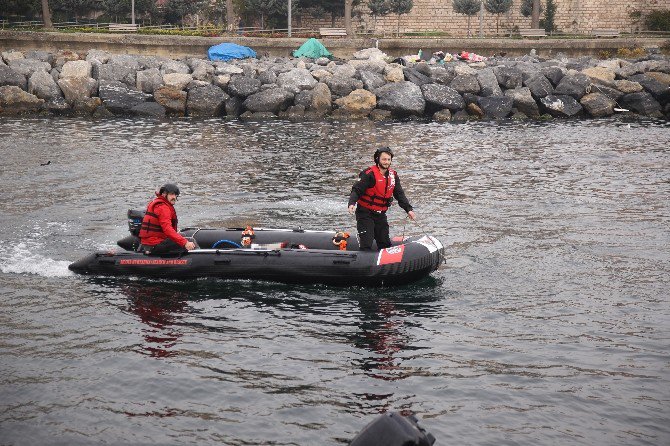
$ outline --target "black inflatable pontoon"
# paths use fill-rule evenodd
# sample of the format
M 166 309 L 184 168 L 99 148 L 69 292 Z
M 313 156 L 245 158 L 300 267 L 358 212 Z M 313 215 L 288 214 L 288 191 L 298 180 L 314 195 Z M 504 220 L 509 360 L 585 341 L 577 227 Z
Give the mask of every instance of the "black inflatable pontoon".
M 137 251 L 139 240 L 136 235 L 143 211 L 128 211 L 131 235 L 117 242 L 125 251 L 97 252 L 71 264 L 68 269 L 81 274 L 116 276 L 132 276 L 177 279 L 187 279 L 203 277 L 261 280 L 291 283 L 319 283 L 346 286 L 352 285 L 377 286 L 406 284 L 421 279 L 437 269 L 444 259 L 444 246 L 434 237 L 428 235 L 407 237 L 403 240 L 393 240 L 393 247 L 377 251 L 360 251 L 355 235 L 346 239 L 346 249 L 341 250 L 342 234 L 331 231 L 314 231 L 299 229 L 278 229 L 254 228 L 253 244 L 244 247 L 242 240 L 246 228 L 211 229 L 189 228 L 182 230 L 181 234 L 197 243 L 199 248 L 178 256 L 153 256 Z

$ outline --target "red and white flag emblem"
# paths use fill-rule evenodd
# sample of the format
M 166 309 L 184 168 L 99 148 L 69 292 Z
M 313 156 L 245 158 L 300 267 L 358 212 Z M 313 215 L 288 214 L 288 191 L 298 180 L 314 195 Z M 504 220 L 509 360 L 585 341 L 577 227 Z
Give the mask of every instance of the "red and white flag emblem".
M 405 244 L 384 249 L 380 251 L 378 256 L 377 265 L 383 265 L 401 262 L 403 257 L 404 250 Z

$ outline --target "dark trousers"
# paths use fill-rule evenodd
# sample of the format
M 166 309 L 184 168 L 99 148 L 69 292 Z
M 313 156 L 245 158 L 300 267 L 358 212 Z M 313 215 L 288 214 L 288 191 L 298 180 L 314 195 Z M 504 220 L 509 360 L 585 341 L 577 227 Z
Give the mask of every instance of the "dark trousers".
M 369 210 L 361 206 L 357 206 L 355 214 L 357 222 L 357 226 L 360 248 L 362 250 L 371 250 L 373 241 L 376 241 L 378 250 L 391 247 L 391 243 L 389 233 L 389 226 L 385 212 L 380 213 Z
M 148 254 L 152 256 L 176 256 L 187 252 L 186 248 L 183 247 L 172 240 L 168 238 L 156 245 L 152 247 L 151 246 L 141 245 L 140 250 L 145 252 L 148 251 Z

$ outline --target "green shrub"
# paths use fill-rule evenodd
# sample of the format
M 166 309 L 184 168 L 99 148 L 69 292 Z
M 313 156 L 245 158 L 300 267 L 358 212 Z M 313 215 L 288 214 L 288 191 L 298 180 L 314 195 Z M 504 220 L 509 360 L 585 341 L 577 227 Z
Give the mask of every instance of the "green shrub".
M 646 25 L 649 30 L 654 31 L 663 31 L 670 32 L 670 10 L 656 10 L 648 14 L 645 20 Z

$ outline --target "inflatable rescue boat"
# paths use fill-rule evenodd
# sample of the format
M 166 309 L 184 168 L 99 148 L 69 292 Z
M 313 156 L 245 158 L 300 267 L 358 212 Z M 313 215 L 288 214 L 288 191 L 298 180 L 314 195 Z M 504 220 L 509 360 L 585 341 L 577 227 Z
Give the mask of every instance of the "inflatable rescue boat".
M 303 229 L 237 228 L 218 229 L 188 228 L 181 231 L 183 236 L 196 243 L 197 249 L 173 256 L 152 256 L 140 250 L 138 234 L 144 211 L 128 210 L 128 222 L 131 235 L 117 242 L 123 250 L 93 253 L 71 264 L 68 269 L 80 274 L 111 276 L 128 276 L 179 279 L 207 277 L 272 281 L 288 283 L 319 283 L 343 286 L 379 286 L 407 284 L 420 279 L 437 270 L 444 259 L 444 247 L 437 238 L 427 235 L 392 239 L 392 247 L 380 250 L 360 251 L 356 237 L 344 232 L 307 230 Z

